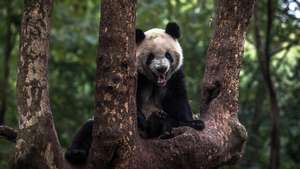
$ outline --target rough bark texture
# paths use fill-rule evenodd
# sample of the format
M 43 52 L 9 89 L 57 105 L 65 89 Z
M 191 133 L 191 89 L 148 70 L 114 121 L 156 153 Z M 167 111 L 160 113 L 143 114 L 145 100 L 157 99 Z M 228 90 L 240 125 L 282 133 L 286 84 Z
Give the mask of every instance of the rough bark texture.
M 50 21 L 50 15 L 52 7 L 52 0 L 25 0 L 23 16 L 22 20 L 21 33 L 20 56 L 18 64 L 17 85 L 17 107 L 19 115 L 19 130 L 16 145 L 16 149 L 14 163 L 14 168 L 19 169 L 48 169 L 63 168 L 62 163 L 62 155 L 59 148 L 59 144 L 53 123 L 48 94 L 48 53 L 49 43 Z
M 90 163 L 89 168 L 104 168 L 108 167 L 117 168 L 131 168 L 131 158 L 134 153 L 134 139 L 133 134 L 136 134 L 135 95 L 136 72 L 135 59 L 135 38 L 134 34 L 135 30 L 135 8 L 136 0 L 120 0 L 116 1 L 106 0 L 101 0 L 101 7 L 100 42 L 97 60 L 96 87 L 96 111 L 94 116 L 95 120 L 92 149 L 90 155 Z
M 239 74 L 246 29 L 250 18 L 255 0 L 219 0 L 215 21 L 215 31 L 207 53 L 207 63 L 204 76 L 201 108 L 206 127 L 202 132 L 186 127 L 176 129 L 176 137 L 169 139 L 144 139 L 140 138 L 137 131 L 136 116 L 135 93 L 136 82 L 135 45 L 134 35 L 135 29 L 135 8 L 136 0 L 122 0 L 116 1 L 102 0 L 99 50 L 97 60 L 96 94 L 95 101 L 96 111 L 93 132 L 93 141 L 87 168 L 94 169 L 98 168 L 149 169 L 174 169 L 215 168 L 221 165 L 234 162 L 241 157 L 243 148 L 247 135 L 245 128 L 240 124 L 237 118 L 238 106 L 238 96 Z M 26 0 L 22 24 L 20 54 L 21 52 L 18 68 L 17 97 L 18 111 L 20 115 L 20 126 L 17 139 L 14 169 L 49 169 L 83 168 L 87 166 L 75 167 L 70 167 L 63 161 L 53 122 L 49 103 L 48 90 L 47 68 L 50 24 L 51 0 Z
M 270 135 L 271 139 L 270 148 L 270 160 L 269 169 L 276 169 L 280 168 L 280 142 L 279 119 L 279 108 L 277 98 L 277 96 L 274 85 L 271 75 L 271 69 L 270 71 L 272 53 L 271 49 L 272 39 L 272 28 L 274 16 L 274 4 L 277 4 L 271 0 L 268 0 L 267 11 L 267 23 L 265 33 L 265 39 L 263 40 L 259 31 L 260 27 L 258 24 L 258 14 L 256 10 L 255 13 L 254 21 L 255 27 L 255 33 L 256 51 L 257 49 L 259 63 L 264 83 L 269 95 L 270 109 L 271 127 L 271 131 Z
M 237 118 L 238 104 L 239 73 L 246 29 L 253 10 L 254 0 L 233 0 L 229 1 L 223 0 L 218 1 L 218 6 L 215 21 L 215 31 L 207 53 L 207 61 L 203 85 L 202 103 L 201 108 L 206 125 L 205 131 L 199 131 L 186 127 L 176 129 L 177 136 L 168 140 L 150 139 L 143 139 L 138 136 L 136 128 L 135 115 L 131 112 L 135 110 L 133 90 L 135 70 L 133 63 L 134 54 L 132 37 L 134 29 L 134 10 L 133 1 L 124 1 L 112 2 L 105 0 L 102 3 L 102 17 L 100 29 L 100 50 L 97 62 L 97 86 L 95 124 L 93 134 L 94 141 L 92 147 L 90 159 L 90 168 L 97 167 L 105 167 L 138 169 L 143 168 L 147 169 L 206 168 L 215 168 L 224 164 L 234 162 L 241 157 L 243 148 L 247 135 L 245 128 L 240 124 Z
M 246 29 L 253 10 L 254 0 L 230 0 L 232 1 L 218 0 L 217 12 L 215 20 L 215 31 L 211 42 L 208 49 L 206 66 L 203 82 L 203 88 L 201 108 L 203 118 L 207 127 L 203 131 L 199 132 L 189 128 L 182 128 L 177 130 L 180 135 L 172 139 L 166 140 L 139 140 L 137 145 L 138 155 L 136 161 L 140 168 L 214 168 L 226 163 L 234 162 L 241 157 L 244 144 L 247 136 L 245 128 L 239 122 L 237 118 L 238 106 L 239 73 Z

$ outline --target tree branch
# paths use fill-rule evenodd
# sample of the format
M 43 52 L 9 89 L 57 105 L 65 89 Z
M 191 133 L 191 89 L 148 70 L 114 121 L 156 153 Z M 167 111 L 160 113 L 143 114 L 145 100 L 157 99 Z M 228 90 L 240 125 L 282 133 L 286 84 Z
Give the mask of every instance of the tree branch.
M 284 50 L 288 50 L 294 46 L 295 45 L 299 45 L 300 40 L 298 39 L 294 39 L 296 40 L 290 40 L 288 45 L 286 45 L 282 47 L 280 47 L 272 51 L 271 54 L 273 56 Z
M 16 142 L 17 134 L 17 130 L 14 129 L 9 127 L 0 125 L 0 137 L 1 137 L 7 140 L 15 143 Z
M 247 135 L 245 128 L 235 119 L 217 119 L 211 118 L 205 120 L 206 128 L 203 132 L 199 132 L 191 128 L 185 127 L 176 129 L 177 136 L 171 139 L 165 140 L 140 140 L 137 145 L 137 149 L 135 161 L 138 165 L 135 168 L 148 168 L 155 165 L 155 168 L 173 169 L 176 168 L 215 168 L 222 165 L 235 163 L 242 156 L 242 152 Z
M 203 81 L 203 89 L 201 105 L 202 114 L 206 127 L 203 131 L 197 131 L 188 127 L 175 128 L 175 137 L 168 139 L 144 139 L 140 137 L 137 129 L 134 98 L 135 78 L 136 67 L 131 63 L 135 62 L 133 46 L 134 19 L 134 0 L 123 0 L 116 2 L 102 0 L 100 35 L 100 52 L 97 58 L 96 103 L 95 123 L 93 129 L 93 141 L 88 163 L 88 168 L 106 168 L 104 167 L 138 169 L 143 168 L 147 169 L 154 168 L 158 169 L 195 168 L 203 168 L 210 169 L 226 164 L 233 163 L 242 156 L 244 144 L 248 134 L 245 129 L 240 123 L 237 117 L 239 88 L 239 75 L 246 31 L 252 12 L 255 0 L 219 0 L 217 10 L 214 33 L 208 49 L 205 73 Z
M 237 118 L 238 106 L 238 98 L 239 74 L 245 34 L 254 5 L 254 0 L 247 1 L 245 0 L 233 0 L 229 2 L 224 0 L 218 0 L 217 14 L 215 24 L 215 32 L 208 48 L 206 66 L 203 82 L 203 89 L 201 105 L 202 115 L 206 128 L 199 132 L 187 127 L 176 129 L 177 136 L 171 139 L 165 140 L 149 140 L 137 139 L 135 163 L 139 165 L 135 168 L 162 168 L 166 169 L 179 168 L 215 168 L 221 165 L 232 163 L 241 158 L 245 141 L 247 137 L 247 133 L 245 129 L 239 122 Z

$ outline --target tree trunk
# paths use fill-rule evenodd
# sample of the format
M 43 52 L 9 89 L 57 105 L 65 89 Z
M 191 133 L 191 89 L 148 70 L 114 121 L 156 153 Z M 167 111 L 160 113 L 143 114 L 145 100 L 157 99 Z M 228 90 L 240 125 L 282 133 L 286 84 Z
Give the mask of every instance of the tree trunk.
M 255 0 L 219 0 L 217 10 L 215 24 L 215 31 L 207 53 L 207 63 L 205 71 L 201 106 L 206 127 L 203 131 L 197 131 L 188 127 L 175 128 L 176 137 L 169 139 L 141 139 L 137 131 L 135 96 L 136 81 L 135 48 L 134 34 L 135 30 L 135 0 L 122 0 L 116 1 L 102 0 L 100 32 L 100 41 L 97 61 L 95 111 L 95 121 L 93 131 L 93 141 L 87 167 L 93 169 L 97 168 L 164 169 L 172 169 L 215 168 L 222 165 L 234 162 L 240 158 L 247 135 L 245 128 L 240 124 L 237 118 L 238 106 L 238 96 L 239 74 L 246 29 L 250 19 Z M 20 52 L 20 60 L 18 66 L 17 97 L 18 111 L 20 115 L 20 123 L 16 146 L 15 163 L 14 168 L 21 169 L 57 169 L 76 168 L 68 166 L 63 160 L 53 123 L 48 94 L 47 68 L 50 24 L 50 16 L 52 4 L 52 0 L 26 0 L 22 24 Z M 15 131 L 4 127 L 0 127 L 0 135 L 4 133 L 8 138 L 15 138 Z
M 277 1 L 272 0 L 268 0 L 267 21 L 266 39 L 265 46 L 265 55 L 266 61 L 265 65 L 266 67 L 264 70 L 263 74 L 266 86 L 269 93 L 270 105 L 271 128 L 270 158 L 270 162 L 269 167 L 271 169 L 279 169 L 280 167 L 280 142 L 279 121 L 279 108 L 277 98 L 277 96 L 271 76 L 271 69 L 270 71 L 271 59 L 272 55 L 271 54 L 272 32 L 273 23 L 274 17 L 274 4 L 277 4 Z
M 271 142 L 270 143 L 270 160 L 269 169 L 276 169 L 280 168 L 280 142 L 279 119 L 279 108 L 277 99 L 277 95 L 275 90 L 271 75 L 271 69 L 270 71 L 272 52 L 271 53 L 272 37 L 272 31 L 274 15 L 274 4 L 277 4 L 271 0 L 267 0 L 267 16 L 266 35 L 264 43 L 264 49 L 262 45 L 263 44 L 261 36 L 259 31 L 258 18 L 258 11 L 255 11 L 255 33 L 256 49 L 258 54 L 258 58 L 265 86 L 269 94 L 270 108 L 271 127 L 270 138 Z
M 3 70 L 3 78 L 1 82 L 0 91 L 0 125 L 3 125 L 5 121 L 5 115 L 7 104 L 7 97 L 8 91 L 7 93 L 8 87 L 9 76 L 10 64 L 11 54 L 13 47 L 13 43 L 12 38 L 13 38 L 11 26 L 12 26 L 12 22 L 10 18 L 10 14 L 11 6 L 9 1 L 7 4 L 6 13 L 7 11 L 7 27 L 5 35 L 5 39 L 6 41 L 4 47 L 4 51 Z
M 121 0 L 117 1 L 101 0 L 101 7 L 100 40 L 97 61 L 96 86 L 96 111 L 94 116 L 95 122 L 93 136 L 93 141 L 90 159 L 90 168 L 105 168 L 109 166 L 116 168 L 131 168 L 131 162 L 134 152 L 134 139 L 136 136 L 136 119 L 135 90 L 136 84 L 135 47 L 135 12 L 136 0 Z
M 53 122 L 48 95 L 48 56 L 50 23 L 50 16 L 52 8 L 52 0 L 24 0 L 25 3 L 22 21 L 21 32 L 20 56 L 18 64 L 17 85 L 17 107 L 19 115 L 19 130 L 16 145 L 16 150 L 14 162 L 14 168 L 19 169 L 52 169 L 57 168 L 62 169 L 62 155 L 59 148 L 59 144 Z
M 241 157 L 244 144 L 247 136 L 245 128 L 240 124 L 237 118 L 238 106 L 238 96 L 239 74 L 245 34 L 252 12 L 254 0 L 231 0 L 230 2 L 223 0 L 218 1 L 215 31 L 208 50 L 202 97 L 201 107 L 206 125 L 204 131 L 199 131 L 186 127 L 176 129 L 177 137 L 165 140 L 140 138 L 136 129 L 134 93 L 135 80 L 134 53 L 134 42 L 133 38 L 134 26 L 134 1 L 126 0 L 115 2 L 103 0 L 102 4 L 100 34 L 100 48 L 97 61 L 97 80 L 96 109 L 92 149 L 90 155 L 90 168 L 104 168 L 109 166 L 113 168 L 159 168 L 167 169 L 182 168 L 215 168 L 224 164 L 234 162 Z

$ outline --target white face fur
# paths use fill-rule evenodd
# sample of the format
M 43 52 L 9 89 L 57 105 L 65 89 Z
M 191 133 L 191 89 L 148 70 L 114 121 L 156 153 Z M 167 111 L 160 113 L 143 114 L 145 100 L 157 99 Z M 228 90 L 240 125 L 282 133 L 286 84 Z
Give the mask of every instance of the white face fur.
M 167 82 L 176 71 L 182 66 L 183 62 L 183 58 L 182 49 L 178 41 L 174 38 L 168 34 L 162 29 L 155 28 L 149 30 L 145 32 L 145 39 L 141 43 L 137 45 L 136 54 L 138 66 L 138 72 L 143 74 L 149 79 L 157 83 L 158 86 L 165 86 Z

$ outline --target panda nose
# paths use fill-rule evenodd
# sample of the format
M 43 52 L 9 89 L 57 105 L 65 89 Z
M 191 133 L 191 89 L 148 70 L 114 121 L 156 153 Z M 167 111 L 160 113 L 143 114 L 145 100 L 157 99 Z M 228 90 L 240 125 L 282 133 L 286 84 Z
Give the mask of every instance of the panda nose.
M 165 73 L 167 71 L 167 67 L 160 67 L 155 69 L 160 73 Z

